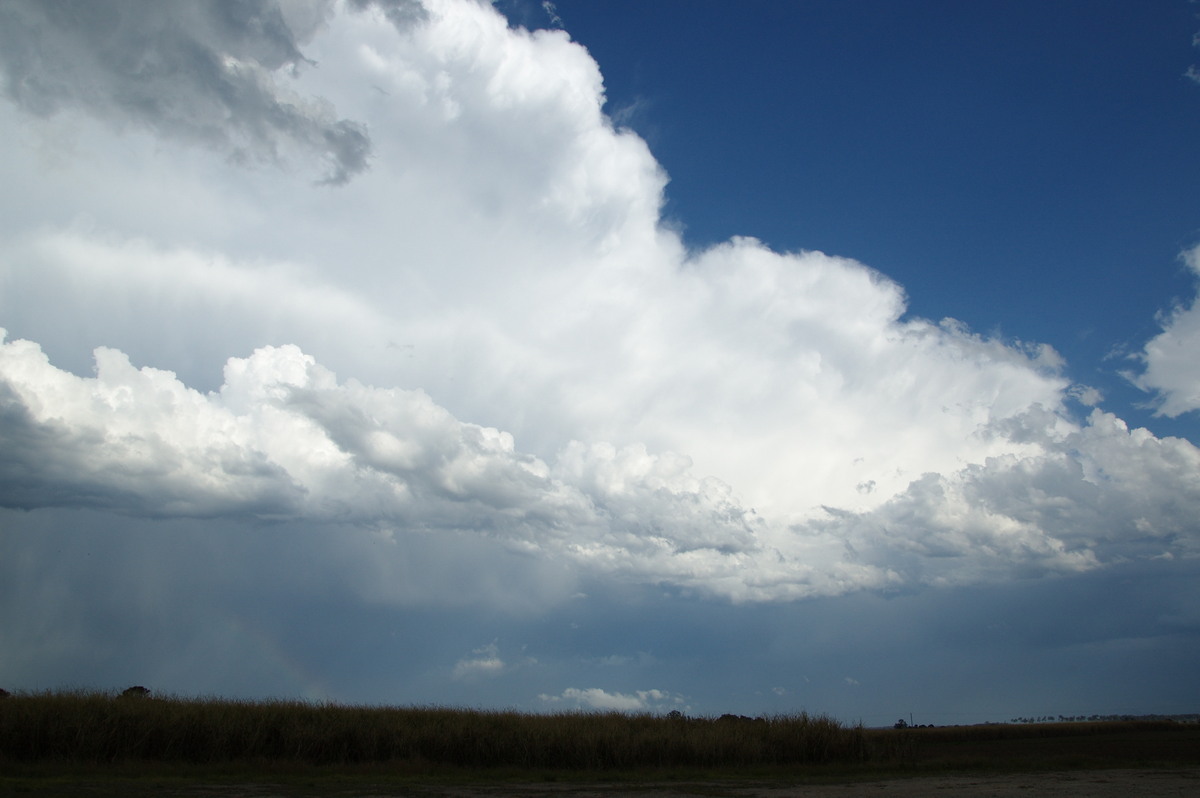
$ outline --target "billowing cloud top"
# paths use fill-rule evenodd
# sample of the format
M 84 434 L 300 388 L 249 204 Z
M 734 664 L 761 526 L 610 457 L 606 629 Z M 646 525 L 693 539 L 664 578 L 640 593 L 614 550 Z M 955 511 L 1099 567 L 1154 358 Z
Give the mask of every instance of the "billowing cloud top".
M 11 508 L 85 507 L 140 517 L 243 518 L 266 524 L 358 525 L 391 536 L 477 535 L 579 572 L 745 600 L 776 600 L 918 584 L 957 584 L 1090 569 L 1133 559 L 1196 556 L 1200 510 L 1200 451 L 1186 440 L 1156 437 L 1098 409 L 1081 419 L 1061 359 L 1051 347 L 982 337 L 954 321 L 908 317 L 902 287 L 859 262 L 815 252 L 779 253 L 748 237 L 691 253 L 659 217 L 666 178 L 642 140 L 605 117 L 600 70 L 566 32 L 512 30 L 490 6 L 464 0 L 413 3 L 8 3 L 0 12 L 0 58 L 8 101 L 0 110 L 10 152 L 0 176 L 29 192 L 9 197 L 0 230 L 0 316 L 10 332 L 0 347 L 0 505 Z M 1148 348 L 1145 387 L 1164 391 L 1164 413 L 1196 409 L 1194 369 L 1178 368 L 1200 345 L 1186 308 Z M 558 697 L 594 706 L 645 705 L 647 697 L 580 692 Z M 319 158 L 336 190 L 313 187 L 289 165 Z M 464 663 L 464 675 L 501 660 L 483 655 Z M 245 161 L 279 162 L 287 168 L 245 168 Z

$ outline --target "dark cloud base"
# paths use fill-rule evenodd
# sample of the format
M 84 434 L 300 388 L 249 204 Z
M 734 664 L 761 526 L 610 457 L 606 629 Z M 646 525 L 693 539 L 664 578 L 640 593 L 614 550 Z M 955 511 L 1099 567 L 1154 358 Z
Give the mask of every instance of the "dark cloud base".
M 165 526 L 92 511 L 0 511 L 0 599 L 8 614 L 0 666 L 12 686 L 28 689 L 80 686 L 115 688 L 138 682 L 185 695 L 279 696 L 351 702 L 511 707 L 534 711 L 562 708 L 537 697 L 591 686 L 622 695 L 651 687 L 678 696 L 694 714 L 824 711 L 846 720 L 881 725 L 903 715 L 938 724 L 1004 720 L 1017 715 L 1174 712 L 1189 710 L 1195 663 L 1200 657 L 1200 612 L 1194 589 L 1200 568 L 1191 561 L 989 586 L 824 598 L 783 604 L 739 605 L 672 594 L 657 588 L 578 582 L 524 603 L 497 604 L 485 589 L 454 606 L 435 606 L 418 597 L 362 595 L 349 575 L 371 571 L 371 544 L 330 564 L 331 532 L 310 528 L 179 521 Z M 443 571 L 425 578 L 452 580 L 456 562 L 484 556 L 496 562 L 496 589 L 520 592 L 530 565 L 480 544 L 482 551 L 443 552 Z M 455 674 L 455 664 L 489 644 L 504 666 L 469 679 Z M 424 569 L 432 568 L 428 539 L 388 556 L 421 555 Z

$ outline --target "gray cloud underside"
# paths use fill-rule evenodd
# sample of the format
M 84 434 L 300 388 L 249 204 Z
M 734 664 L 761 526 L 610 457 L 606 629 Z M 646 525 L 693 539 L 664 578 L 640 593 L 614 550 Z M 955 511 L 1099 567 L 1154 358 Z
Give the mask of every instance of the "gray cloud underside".
M 4 71 L 3 93 L 26 111 L 44 116 L 75 107 L 119 127 L 136 123 L 160 134 L 203 144 L 242 160 L 275 161 L 285 147 L 320 156 L 328 165 L 327 183 L 342 184 L 367 167 L 372 145 L 365 125 L 338 117 L 330 102 L 289 92 L 284 82 L 289 72 L 312 67 L 299 48 L 302 40 L 291 27 L 280 4 L 271 0 L 185 0 L 163 4 L 154 0 L 15 0 L 0 6 L 0 69 Z M 309 20 L 322 18 L 319 9 Z
M 96 350 L 97 377 L 81 378 L 53 367 L 37 345 L 18 339 L 0 347 L 0 505 L 11 508 L 70 506 L 152 517 L 256 517 L 260 520 L 349 524 L 390 535 L 464 533 L 496 539 L 513 550 L 636 581 L 668 584 L 740 600 L 772 600 L 919 584 L 966 584 L 1055 572 L 1077 572 L 1131 560 L 1196 556 L 1195 519 L 1200 512 L 1200 451 L 1188 442 L 1129 429 L 1117 418 L 1096 410 L 1086 424 L 1063 430 L 1062 419 L 1049 412 L 1033 410 L 990 431 L 1036 443 L 1038 453 L 990 458 L 950 474 L 928 474 L 868 513 L 828 509 L 824 516 L 797 523 L 758 515 L 740 503 L 731 487 L 716 479 L 695 477 L 686 456 L 597 443 L 570 443 L 551 464 L 517 450 L 509 433 L 460 421 L 420 391 L 372 388 L 352 380 L 343 382 L 293 346 L 269 347 L 227 362 L 222 389 L 206 395 L 188 388 L 169 372 L 135 367 L 116 350 Z

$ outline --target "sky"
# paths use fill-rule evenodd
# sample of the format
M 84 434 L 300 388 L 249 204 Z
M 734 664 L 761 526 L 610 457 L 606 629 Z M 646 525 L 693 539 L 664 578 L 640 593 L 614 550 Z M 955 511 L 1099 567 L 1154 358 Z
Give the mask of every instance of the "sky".
M 1029 716 L 1200 712 L 1200 202 L 1200 6 L 1179 2 L 805 2 L 446 0 L 143 1 L 1 0 L 0 18 L 0 686 L 10 690 L 145 685 L 162 694 L 561 711 L 824 713 L 848 722 L 974 723 Z

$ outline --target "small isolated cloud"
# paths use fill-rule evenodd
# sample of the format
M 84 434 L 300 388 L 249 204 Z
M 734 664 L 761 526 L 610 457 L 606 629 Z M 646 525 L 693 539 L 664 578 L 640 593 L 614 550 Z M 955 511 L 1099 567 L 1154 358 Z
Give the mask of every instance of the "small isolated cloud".
M 576 707 L 605 711 L 626 712 L 660 711 L 670 709 L 685 709 L 685 699 L 681 696 L 656 689 L 637 691 L 631 694 L 606 691 L 600 688 L 568 688 L 559 696 L 540 694 L 539 699 L 549 704 L 564 704 Z
M 1156 394 L 1154 402 L 1157 414 L 1173 418 L 1185 413 L 1200 409 L 1200 302 L 1196 296 L 1189 303 L 1178 305 L 1160 318 L 1162 332 L 1149 341 L 1137 358 L 1143 365 L 1142 373 L 1126 373 L 1127 377 L 1138 387 Z M 1181 258 L 1192 272 L 1200 279 L 1200 245 L 1182 253 Z
M 550 0 L 543 0 L 542 7 L 548 18 L 552 26 L 558 28 L 562 28 L 563 21 L 556 8 L 555 3 Z
M 1200 84 L 1200 69 L 1194 64 L 1188 67 L 1184 74 L 1188 78 Z M 1193 37 L 1192 43 L 1194 47 L 1200 47 L 1200 33 L 1196 33 Z
M 860 685 L 860 681 L 848 676 L 844 678 L 845 683 L 850 686 L 856 686 Z
M 501 659 L 497 643 L 493 642 L 473 650 L 470 657 L 463 658 L 456 663 L 453 670 L 453 677 L 460 680 L 491 676 L 497 675 L 505 669 L 506 663 Z
M 622 667 L 627 665 L 633 661 L 631 657 L 620 655 L 612 655 L 599 658 L 596 662 L 600 667 Z
M 1103 400 L 1103 393 L 1099 390 L 1091 386 L 1080 384 L 1072 386 L 1068 391 L 1068 395 L 1084 406 L 1091 407 L 1097 407 Z
M 656 659 L 651 653 L 640 651 L 633 655 L 614 654 L 590 659 L 587 661 L 599 667 L 608 668 L 620 668 L 635 665 L 639 667 L 648 667 L 656 664 Z

